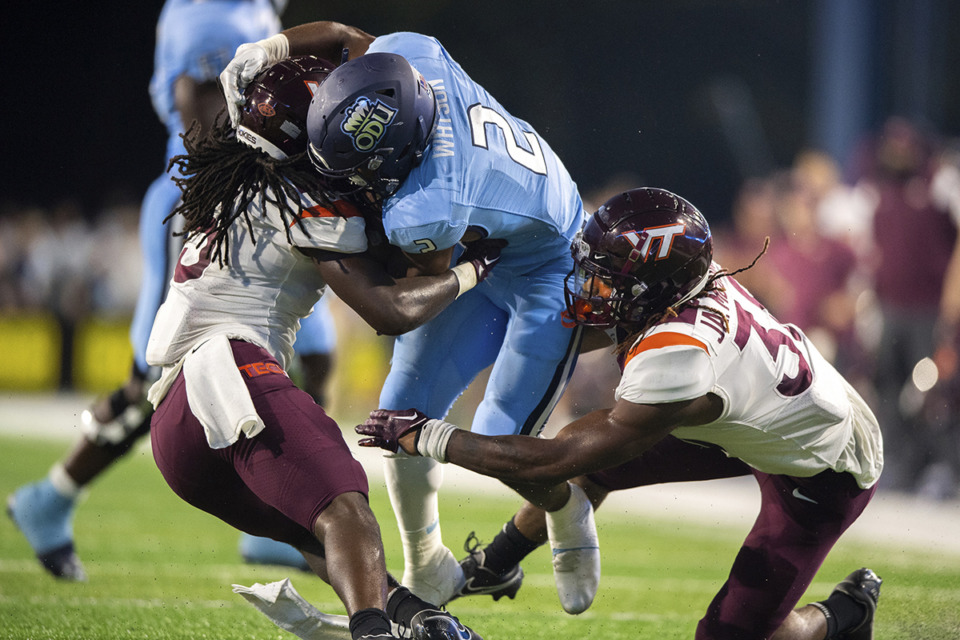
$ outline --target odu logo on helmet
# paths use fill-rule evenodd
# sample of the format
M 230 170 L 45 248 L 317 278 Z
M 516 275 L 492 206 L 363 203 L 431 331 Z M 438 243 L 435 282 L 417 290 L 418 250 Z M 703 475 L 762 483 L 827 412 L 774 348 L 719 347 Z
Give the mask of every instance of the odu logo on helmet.
M 340 130 L 351 138 L 355 149 L 361 152 L 367 152 L 376 148 L 387 129 L 399 112 L 378 100 L 374 103 L 361 95 L 351 107 L 347 108 L 345 117 L 341 122 Z

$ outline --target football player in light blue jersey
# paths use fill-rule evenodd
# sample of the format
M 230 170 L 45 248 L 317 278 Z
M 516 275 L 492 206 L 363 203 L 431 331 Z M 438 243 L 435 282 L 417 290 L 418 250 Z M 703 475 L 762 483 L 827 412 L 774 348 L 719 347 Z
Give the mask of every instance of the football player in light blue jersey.
M 83 436 L 65 458 L 55 464 L 46 478 L 21 487 L 8 498 L 8 512 L 25 536 L 45 569 L 60 579 L 83 581 L 87 576 L 74 547 L 72 525 L 74 511 L 79 492 L 128 451 L 148 431 L 152 412 L 145 398 L 151 375 L 144 354 L 156 313 L 166 294 L 167 286 L 181 246 L 163 222 L 179 202 L 180 191 L 169 174 L 163 173 L 151 184 L 142 201 L 139 233 L 143 262 L 141 288 L 130 329 L 134 360 L 131 374 L 124 386 L 98 401 L 82 415 Z M 242 43 L 276 34 L 281 28 L 279 13 L 283 9 L 268 0 L 167 0 L 158 19 L 153 76 L 149 88 L 153 107 L 169 133 L 164 168 L 172 157 L 185 153 L 181 135 L 194 120 L 205 130 L 223 106 L 222 94 L 216 84 L 217 76 Z M 323 387 L 334 343 L 333 321 L 326 303 L 303 323 L 296 342 L 306 389 L 317 398 Z M 289 564 L 305 568 L 302 556 L 291 547 L 272 540 L 243 535 L 239 551 L 248 562 Z
M 538 435 L 566 385 L 579 349 L 579 330 L 560 319 L 564 308 L 563 282 L 571 267 L 570 244 L 582 221 L 582 203 L 576 187 L 560 160 L 529 124 L 513 116 L 458 65 L 436 39 L 413 33 L 397 33 L 380 37 L 344 37 L 345 25 L 322 21 L 296 27 L 243 48 L 220 76 L 233 118 L 242 88 L 259 68 L 288 55 L 311 54 L 329 58 L 346 46 L 349 60 L 335 70 L 313 98 L 308 123 L 311 157 L 329 192 L 380 208 L 388 241 L 402 249 L 411 263 L 410 274 L 431 274 L 449 268 L 465 245 L 475 241 L 502 244 L 501 261 L 488 279 L 467 292 L 432 321 L 396 339 L 390 371 L 380 396 L 381 409 L 417 408 L 432 417 L 444 416 L 478 373 L 493 365 L 486 391 L 472 422 L 472 431 L 488 435 L 511 434 Z M 387 485 L 403 541 L 405 565 L 403 581 L 417 595 L 438 604 L 471 592 L 513 597 L 523 577 L 519 570 L 496 584 L 480 585 L 442 543 L 437 496 L 443 473 L 436 461 L 400 455 L 384 458 Z

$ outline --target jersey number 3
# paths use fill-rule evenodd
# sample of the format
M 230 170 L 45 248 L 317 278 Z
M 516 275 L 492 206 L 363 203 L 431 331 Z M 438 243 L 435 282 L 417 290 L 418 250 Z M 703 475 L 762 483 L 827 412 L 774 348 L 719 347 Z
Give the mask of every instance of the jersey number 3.
M 784 371 L 777 386 L 777 391 L 786 397 L 794 397 L 801 394 L 810 387 L 813 381 L 812 369 L 801 347 L 801 337 L 794 328 L 788 325 L 784 326 L 786 333 L 776 328 L 763 327 L 750 312 L 742 307 L 739 303 L 735 303 L 737 314 L 737 330 L 734 341 L 740 351 L 744 349 L 751 334 L 757 335 L 775 363 L 781 363 L 780 358 L 789 357 L 786 353 L 781 353 L 781 348 L 795 356 L 797 364 L 796 374 L 791 376 Z

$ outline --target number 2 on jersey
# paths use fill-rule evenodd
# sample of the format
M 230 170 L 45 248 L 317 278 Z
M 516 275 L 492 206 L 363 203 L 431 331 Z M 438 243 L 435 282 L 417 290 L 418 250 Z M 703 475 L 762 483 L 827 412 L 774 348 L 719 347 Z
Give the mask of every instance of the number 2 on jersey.
M 474 104 L 468 108 L 468 117 L 471 129 L 473 145 L 485 149 L 489 149 L 486 127 L 487 124 L 492 124 L 501 130 L 506 147 L 506 151 L 511 160 L 540 175 L 547 175 L 547 169 L 543 152 L 536 135 L 531 132 L 521 132 L 531 150 L 524 149 L 515 139 L 509 124 L 505 117 L 493 109 L 479 104 Z

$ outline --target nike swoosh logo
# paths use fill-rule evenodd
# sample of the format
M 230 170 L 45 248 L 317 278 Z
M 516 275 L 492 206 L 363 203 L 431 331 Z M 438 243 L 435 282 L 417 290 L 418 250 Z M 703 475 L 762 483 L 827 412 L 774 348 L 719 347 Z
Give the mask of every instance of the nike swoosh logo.
M 413 420 L 417 419 L 417 417 L 414 413 L 414 415 L 406 416 L 402 416 L 398 415 L 393 417 L 394 419 L 399 420 Z
M 809 502 L 813 504 L 819 504 L 817 501 L 812 499 L 805 495 L 800 492 L 799 488 L 795 488 L 792 493 L 793 496 L 798 499 Z

